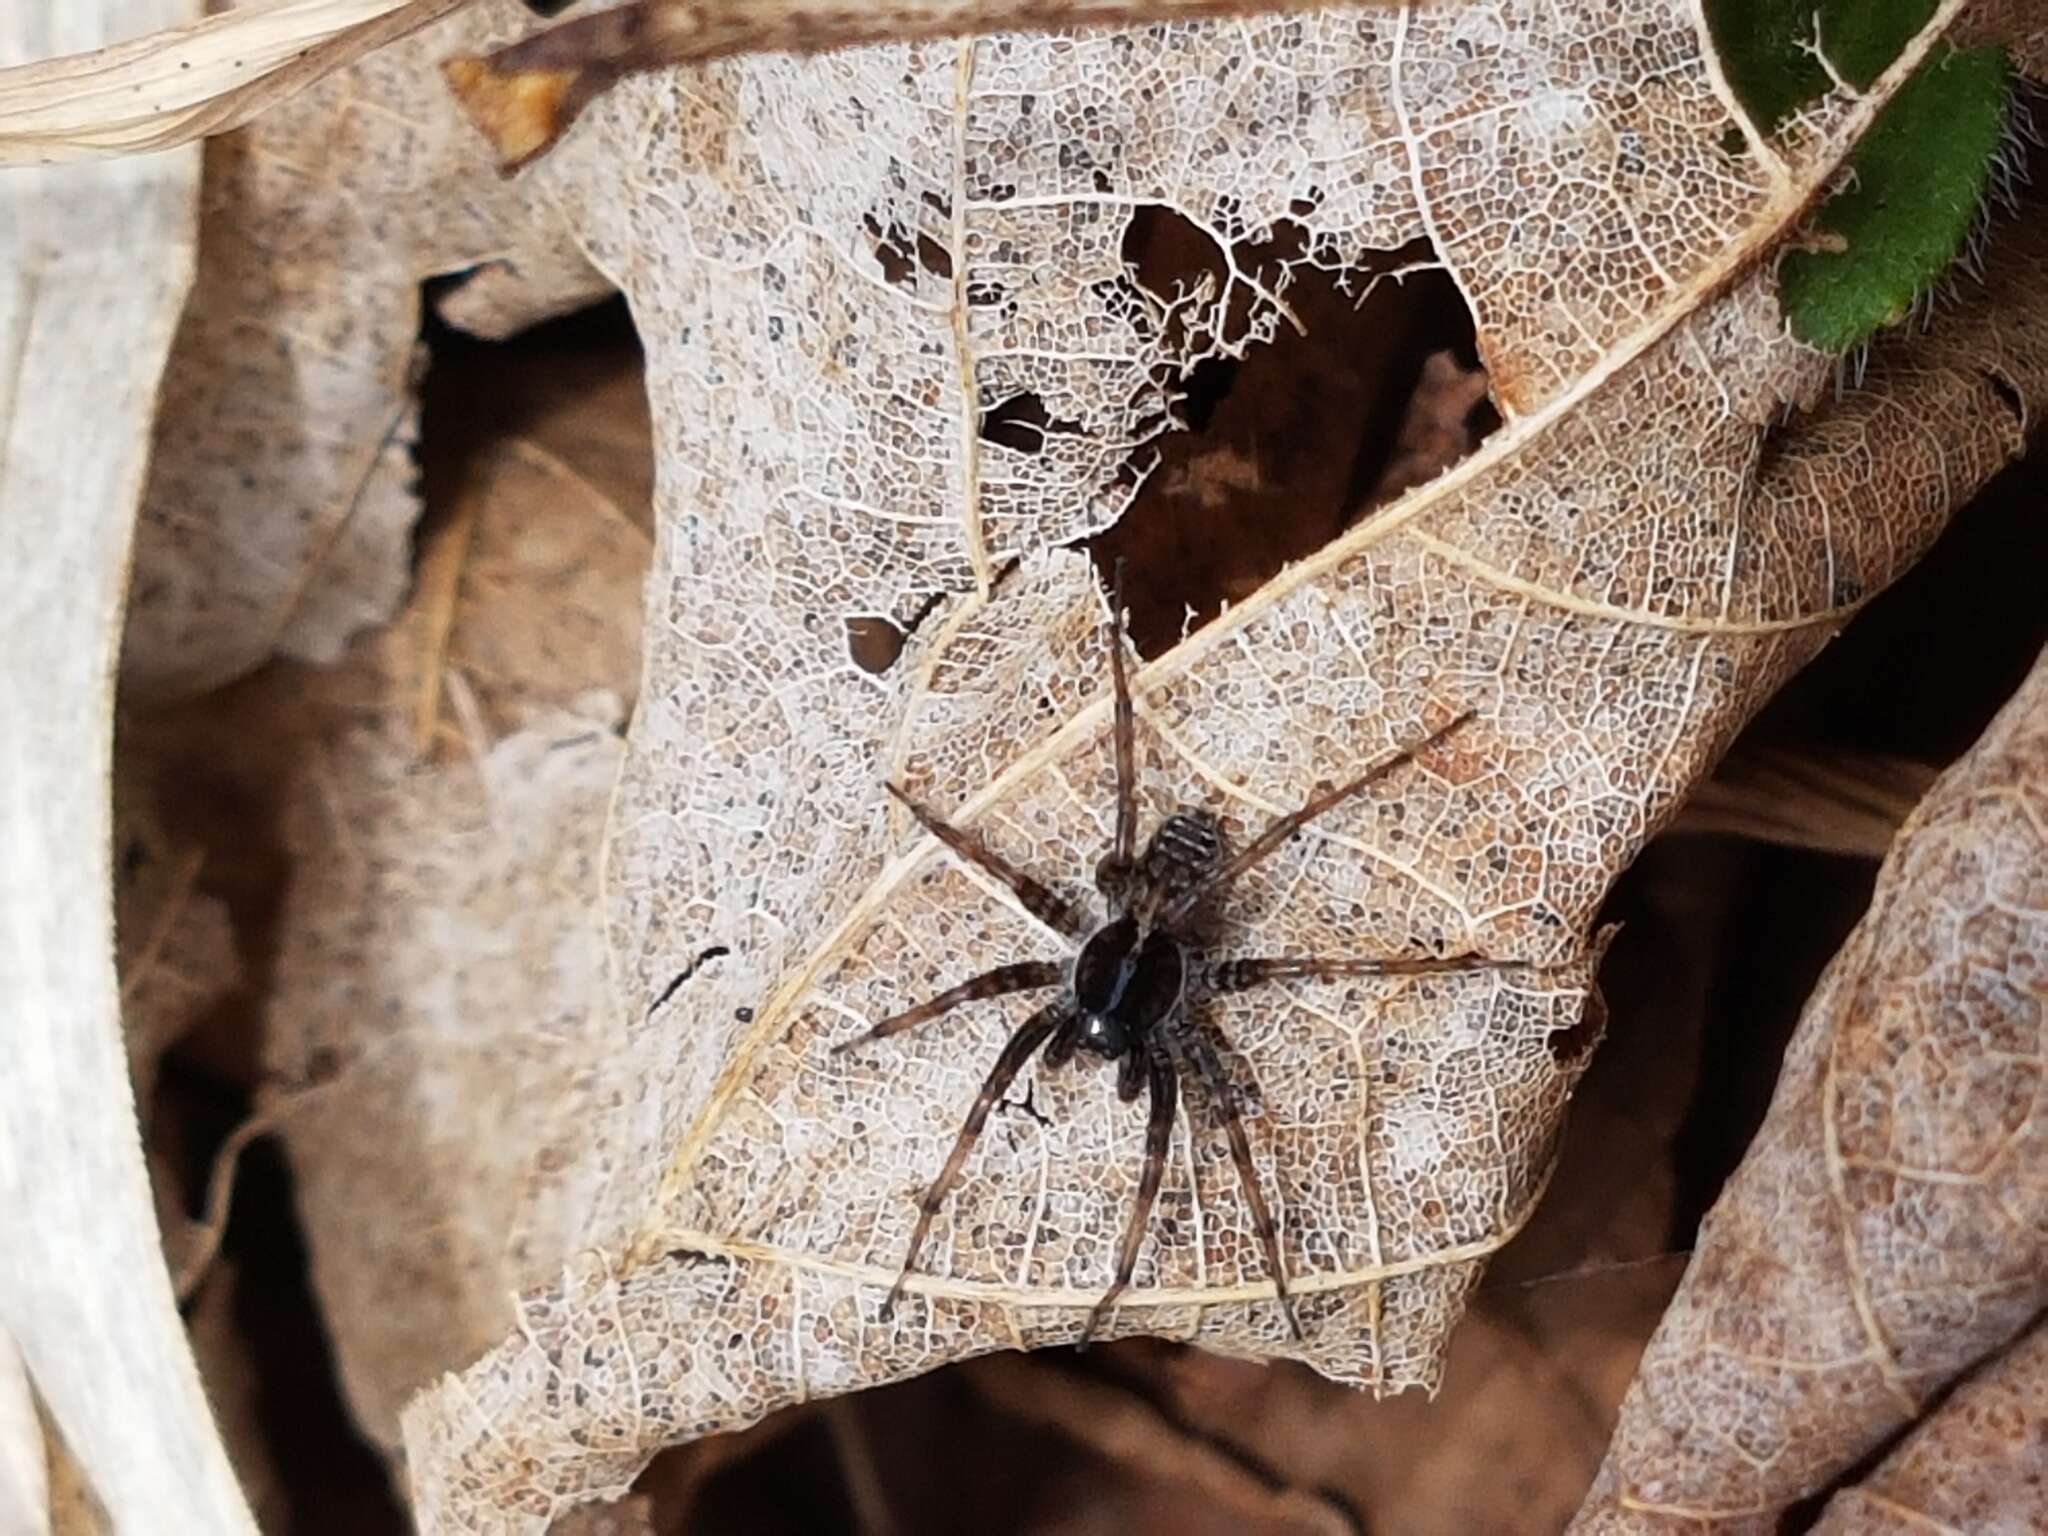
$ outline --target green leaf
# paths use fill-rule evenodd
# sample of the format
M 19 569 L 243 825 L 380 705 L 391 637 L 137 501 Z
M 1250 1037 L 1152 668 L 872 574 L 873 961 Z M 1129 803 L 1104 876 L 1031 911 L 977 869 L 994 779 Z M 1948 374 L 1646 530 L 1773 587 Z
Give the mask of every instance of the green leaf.
M 1760 129 L 1773 133 L 1799 109 L 1825 94 L 1832 81 L 1814 52 L 1818 41 L 1837 74 L 1859 90 L 1873 83 L 1933 15 L 1936 0 L 1732 0 L 1707 0 L 1706 15 L 1711 40 L 1726 76 L 1741 105 Z
M 1825 203 L 1812 222 L 1813 242 L 1829 248 L 1790 250 L 1778 268 L 1780 299 L 1795 336 L 1824 350 L 1845 351 L 1905 316 L 1916 300 L 1931 290 L 1958 254 L 1979 215 L 1993 159 L 2004 133 L 2011 87 L 2006 51 L 1995 45 L 1963 51 L 1940 48 L 1897 90 L 1848 159 L 1854 184 Z

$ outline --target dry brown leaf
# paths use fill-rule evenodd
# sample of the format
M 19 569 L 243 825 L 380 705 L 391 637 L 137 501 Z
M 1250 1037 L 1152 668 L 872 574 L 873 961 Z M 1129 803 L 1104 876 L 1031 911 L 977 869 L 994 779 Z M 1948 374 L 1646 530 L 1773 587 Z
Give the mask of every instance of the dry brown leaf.
M 1428 357 L 1401 427 L 1393 455 L 1375 488 L 1374 501 L 1386 502 L 1436 477 L 1468 455 L 1476 443 L 1467 421 L 1472 410 L 1488 398 L 1488 383 L 1484 370 L 1464 368 L 1450 351 L 1439 351 Z
M 1355 1536 L 1356 1526 L 1341 1507 L 1312 1491 L 1257 1477 L 1211 1440 L 1185 1434 L 1141 1398 L 1104 1383 L 1012 1354 L 997 1354 L 973 1363 L 968 1377 L 977 1392 L 1013 1419 L 1079 1438 L 1099 1458 L 1170 1486 L 1179 1498 L 1191 1498 L 1236 1529 L 1328 1536 Z M 1218 1361 L 1221 1366 L 1256 1372 L 1258 1367 Z
M 620 1501 L 582 1506 L 566 1514 L 549 1527 L 548 1536 L 656 1536 L 657 1528 L 653 1523 L 649 1501 L 637 1494 Z
M 245 1324 L 236 1314 L 251 1307 L 251 1288 L 231 1262 L 217 1262 L 210 1267 L 207 1279 L 186 1313 L 188 1334 L 203 1377 L 210 1407 L 242 1492 L 263 1532 L 290 1530 L 291 1493 L 272 1454 L 271 1435 L 277 1416 L 266 1404 L 256 1353 Z
M 1530 30 L 1478 5 L 731 63 L 622 85 L 535 174 L 626 289 L 645 337 L 664 475 L 647 672 L 610 836 L 609 904 L 629 1063 L 660 1118 L 619 1127 L 589 1252 L 557 1288 L 525 1298 L 509 1341 L 407 1408 L 408 1466 L 427 1529 L 535 1530 L 575 1500 L 622 1488 L 656 1445 L 988 1349 L 1070 1341 L 1103 1283 L 1135 1173 L 1141 1117 L 1092 1074 L 1036 1077 L 1031 1115 L 999 1115 L 892 1324 L 875 1316 L 913 1211 L 1005 1025 L 995 1006 L 854 1059 L 827 1049 L 908 1000 L 995 962 L 1059 952 L 1055 940 L 885 807 L 892 775 L 1051 877 L 1080 885 L 1105 839 L 1109 767 L 1100 595 L 1086 560 L 1059 548 L 1115 520 L 1161 384 L 1197 360 L 1168 338 L 1240 332 L 1168 324 L 1166 310 L 1242 306 L 1252 348 L 1274 333 L 1285 297 L 1233 273 L 1207 292 L 1143 293 L 1120 258 L 1129 215 L 1163 203 L 1234 251 L 1291 214 L 1307 228 L 1306 259 L 1342 266 L 1427 233 L 1475 309 L 1481 353 L 1508 424 L 1474 457 L 1296 566 L 1144 669 L 1138 684 L 1147 809 L 1205 804 L 1236 833 L 1415 735 L 1432 707 L 1480 710 L 1452 753 L 1330 820 L 1235 893 L 1233 948 L 1362 954 L 1474 949 L 1525 968 L 1425 982 L 1301 986 L 1215 1010 L 1265 1103 L 1254 1131 L 1318 1369 L 1383 1391 L 1432 1382 L 1467 1291 L 1540 1194 L 1584 1045 L 1585 937 L 1606 887 L 1772 687 L 1927 544 L 1955 503 L 2021 444 L 2020 401 L 2043 395 L 2038 232 L 2007 234 L 1988 290 L 1927 336 L 1882 346 L 1864 389 L 1830 399 L 1831 363 L 1789 341 L 1764 263 L 1893 85 L 1963 8 L 1952 4 L 1868 98 L 1816 108 L 1783 152 L 1731 112 L 1684 6 Z M 1220 1141 L 1195 1119 L 1177 1133 L 1160 1215 L 1116 1325 L 1253 1354 L 1287 1347 Z M 1030 452 L 981 440 L 982 414 L 1023 391 L 1078 429 Z M 913 618 L 943 593 L 890 672 L 868 674 L 847 654 L 847 617 Z M 877 249 L 893 227 L 921 254 L 906 270 Z
M 1971 1536 L 2026 1536 L 2040 1531 L 2048 1507 L 2048 1388 L 2048 1327 L 2038 1325 L 1945 1401 L 1861 1482 L 1834 1495 L 1813 1530 L 1815 1536 L 1924 1536 L 1930 1532 L 1967 1532 Z
M 1932 784 L 1937 771 L 1922 764 L 1859 752 L 1804 753 L 1782 749 L 1761 748 L 1732 754 L 1685 804 L 1673 829 L 1696 833 L 1725 833 L 1785 846 L 1880 859 L 1887 853 L 1899 827 Z
M 284 839 L 297 871 L 278 929 L 265 1058 L 273 1085 L 262 1101 L 291 1158 L 317 1292 L 349 1405 L 373 1440 L 395 1449 L 398 1405 L 440 1370 L 462 1363 L 510 1326 L 512 1294 L 555 1275 L 605 1174 L 588 1136 L 604 1132 L 613 1103 L 638 1091 L 608 1074 L 616 1055 L 598 905 L 597 854 L 620 753 L 618 700 L 638 681 L 638 587 L 645 569 L 646 419 L 631 370 L 593 372 L 570 359 L 538 389 L 521 377 L 485 414 L 515 418 L 520 429 L 450 469 L 451 514 L 429 536 L 413 601 L 398 623 L 358 642 L 336 670 L 274 669 L 240 691 L 239 714 L 199 728 L 217 740 L 282 739 Z
M 15 172 L 0 185 L 0 511 L 0 627 L 9 649 L 0 698 L 0 999 L 7 1011 L 7 1065 L 0 1073 L 0 1201 L 8 1232 L 0 1247 L 0 1327 L 19 1349 L 35 1392 L 118 1528 L 221 1536 L 253 1529 L 213 1428 L 163 1266 L 127 1071 L 114 957 L 111 785 L 113 667 L 131 532 L 162 361 L 191 272 L 197 159 L 181 154 L 69 174 Z M 104 40 L 112 9 L 129 26 L 188 19 L 184 5 L 146 2 L 115 7 L 8 7 L 0 12 L 0 59 L 19 59 Z
M 435 312 L 451 326 L 484 339 L 503 340 L 530 327 L 573 312 L 613 294 L 615 286 L 566 243 L 553 249 L 541 247 L 522 252 L 516 262 L 496 256 L 472 269 L 434 300 Z
M 2048 980 L 2048 655 L 1967 758 L 1943 776 L 1908 821 L 1881 873 L 1869 912 L 1818 986 L 1790 1048 L 1768 1119 L 1703 1227 L 1686 1279 L 1645 1355 L 1603 1470 L 1574 1528 L 1588 1532 L 1771 1531 L 1785 1507 L 1815 1493 L 1917 1414 L 1956 1374 L 2027 1326 L 2048 1299 L 2048 1187 L 2041 1183 L 2044 980 Z
M 223 903 L 198 889 L 206 854 L 203 845 L 183 842 L 165 830 L 152 790 L 129 771 L 135 754 L 126 750 L 119 755 L 115 793 L 115 941 L 129 1079 L 151 1179 L 163 1251 L 179 1301 L 184 1303 L 215 1254 L 220 1225 L 191 1218 L 178 1170 L 186 1155 L 174 1117 L 159 1117 L 155 1100 L 162 1057 L 199 1022 L 205 1012 L 231 993 L 243 980 L 228 911 Z
M 361 1426 L 387 1448 L 396 1448 L 398 1408 L 415 1389 L 494 1342 L 510 1326 L 513 1293 L 546 1282 L 574 1248 L 586 1208 L 600 1200 L 609 1148 L 591 1141 L 630 1100 L 630 1088 L 607 1071 L 623 1033 L 610 1026 L 595 894 L 596 849 L 621 750 L 613 720 L 557 712 L 473 758 L 425 769 L 402 734 L 356 732 L 309 764 L 286 829 L 298 867 L 278 956 L 269 1065 L 282 1081 L 307 1085 L 280 1124 L 309 1232 L 312 1274 L 334 1342 L 343 1388 Z
M 48 1507 L 51 1536 L 113 1536 L 114 1529 L 110 1516 L 95 1494 L 88 1476 L 46 1418 L 43 1427 L 47 1453 Z
M 116 957 L 133 1095 L 146 1114 L 153 1095 L 162 1054 L 193 1026 L 201 1012 L 239 984 L 239 963 L 226 907 L 198 889 L 206 852 L 202 846 L 183 842 L 165 831 L 146 787 L 123 781 L 116 789 L 116 846 L 118 857 L 114 886 Z
M 422 278 L 486 262 L 516 274 L 513 293 L 474 298 L 467 308 L 487 327 L 583 300 L 603 287 L 556 219 L 535 215 L 526 196 L 490 175 L 488 154 L 431 77 L 429 61 L 455 46 L 502 34 L 525 10 L 508 0 L 474 8 L 333 76 L 207 148 L 200 268 L 165 378 L 123 658 L 123 688 L 140 704 L 203 691 L 278 653 L 331 664 L 351 635 L 390 616 L 405 592 L 417 498 L 412 479 L 414 352 Z

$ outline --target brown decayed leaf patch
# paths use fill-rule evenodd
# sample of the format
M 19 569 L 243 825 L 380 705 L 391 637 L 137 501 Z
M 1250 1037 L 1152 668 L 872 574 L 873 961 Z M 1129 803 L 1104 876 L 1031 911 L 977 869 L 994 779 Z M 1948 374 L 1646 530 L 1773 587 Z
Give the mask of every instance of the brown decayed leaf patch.
M 1768 1119 L 1703 1227 L 1691 1266 L 1645 1357 L 1602 1473 L 1575 1528 L 1593 1532 L 1697 1528 L 1771 1531 L 1786 1506 L 1814 1494 L 1921 1412 L 1953 1377 L 2027 1327 L 2048 1299 L 2040 1116 L 2048 929 L 2048 665 L 2040 666 L 1972 753 L 1939 780 L 1902 830 L 1864 920 L 1824 977 L 1791 1044 Z

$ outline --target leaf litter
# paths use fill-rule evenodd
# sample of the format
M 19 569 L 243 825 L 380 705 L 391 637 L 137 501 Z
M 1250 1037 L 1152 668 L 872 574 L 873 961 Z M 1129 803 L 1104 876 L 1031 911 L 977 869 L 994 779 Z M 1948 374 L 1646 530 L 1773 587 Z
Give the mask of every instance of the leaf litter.
M 1773 1531 L 1787 1506 L 1814 1494 L 1917 1417 L 1949 1382 L 2030 1326 L 2048 1300 L 2037 1104 L 2043 1082 L 2042 981 L 2048 962 L 2048 826 L 2042 778 L 2048 766 L 2048 665 L 2040 665 L 1973 751 L 1939 780 L 1903 828 L 1864 919 L 1817 987 L 1787 1053 L 1771 1112 L 1703 1227 L 1690 1268 L 1646 1353 L 1603 1470 L 1576 1527 L 1591 1532 L 1711 1524 L 1730 1530 Z M 1721 1427 L 1712 1437 L 1690 1432 L 1701 1421 Z
M 1172 324 L 1122 273 L 1120 207 L 1170 205 L 1227 251 L 1286 214 L 1314 176 L 1310 258 L 1340 265 L 1428 228 L 1468 300 L 1505 427 L 1467 463 L 1292 568 L 1149 665 L 1139 681 L 1147 773 L 1240 829 L 1404 738 L 1438 689 L 1479 706 L 1485 725 L 1451 774 L 1360 808 L 1246 894 L 1239 920 L 1262 949 L 1388 954 L 1466 948 L 1551 969 L 1537 986 L 1333 987 L 1218 1019 L 1265 1095 L 1260 1152 L 1279 1187 L 1317 1368 L 1385 1391 L 1437 1380 L 1442 1342 L 1489 1254 L 1519 1227 L 1542 1187 L 1580 1057 L 1552 1050 L 1584 1008 L 1584 936 L 1608 883 L 1771 688 L 1886 581 L 2019 441 L 1973 360 L 2024 376 L 2024 343 L 1990 323 L 1896 358 L 1867 394 L 1827 400 L 1828 361 L 1788 341 L 1751 260 L 1775 241 L 1883 96 L 1842 104 L 1795 153 L 1722 148 L 1729 119 L 1688 25 L 1651 18 L 1589 93 L 1570 39 L 1513 48 L 1471 13 L 1257 24 L 1172 33 L 1174 47 L 1220 50 L 1170 101 L 1135 89 L 1164 33 L 996 42 L 732 63 L 619 87 L 535 173 L 629 293 L 646 337 L 660 449 L 691 465 L 687 483 L 663 487 L 647 674 L 613 818 L 608 906 L 632 1058 L 662 1107 L 659 1160 L 597 1217 L 595 1250 L 553 1292 L 524 1299 L 518 1335 L 406 1414 L 421 1510 L 451 1528 L 528 1520 L 629 1479 L 654 1443 L 748 1421 L 782 1402 L 889 1380 L 977 1350 L 1071 1339 L 1121 1216 L 1134 1121 L 1085 1080 L 1030 1084 L 1051 1125 L 997 1136 L 949 1210 L 905 1326 L 871 1315 L 908 1230 L 907 1191 L 968 1099 L 1001 1017 L 976 1019 L 886 1069 L 828 1062 L 829 1045 L 920 993 L 1045 942 L 1022 918 L 886 819 L 878 784 L 892 772 L 1023 862 L 1084 873 L 1099 850 L 1107 766 L 1092 572 L 1059 548 L 1122 514 L 1115 469 L 1142 440 Z M 1285 1352 L 1260 1321 L 1261 1280 L 1226 1167 L 1183 1140 L 1124 1323 L 1231 1352 Z M 837 613 L 887 613 L 907 630 L 929 592 L 959 591 L 918 624 L 901 661 L 880 678 L 851 664 Z M 1075 433 L 1036 455 L 979 440 L 982 412 L 1026 387 Z M 1485 213 L 1498 189 L 1584 163 L 1584 204 L 1552 203 L 1504 230 Z M 1284 303 L 1230 272 L 1167 306 L 1247 305 L 1253 347 L 1277 332 Z M 1570 312 L 1523 274 L 1567 230 L 1579 234 Z M 872 252 L 873 225 L 940 246 L 893 283 Z M 702 150 L 623 179 L 594 174 L 670 137 Z M 509 1453 L 541 1478 L 488 1498 Z M 711 949 L 726 951 L 651 1013 L 674 977 Z M 1301 116 L 1261 96 L 1312 81 Z M 1862 503 L 1858 487 L 1895 481 L 1919 490 Z M 1249 125 L 1286 124 L 1245 163 Z M 1020 252 L 1057 252 L 1021 278 Z
M 932 615 L 932 621 L 934 621 L 934 627 L 944 627 L 940 636 L 947 643 L 957 643 L 963 634 L 968 632 L 950 623 L 950 619 L 946 613 L 946 609 L 942 603 L 942 608 Z M 913 666 L 918 666 L 918 649 L 925 643 L 930 643 L 930 641 L 923 641 L 914 632 L 911 636 L 911 654 L 907 658 L 907 662 Z M 1944 500 L 1940 500 L 1929 508 L 1929 526 L 1931 526 L 1931 520 L 1938 517 L 1940 512 L 1946 512 L 1949 503 Z M 483 734 L 475 730 L 475 719 L 481 719 L 481 709 L 478 711 L 471 711 L 471 741 L 481 741 Z M 722 964 L 717 967 L 713 967 L 704 973 L 705 977 L 714 977 L 725 968 Z M 1489 333 L 1484 323 L 1481 327 L 1481 337 L 1484 343 Z M 420 711 L 414 712 L 414 719 L 421 719 Z M 1001 596 L 1005 592 L 1001 588 L 997 588 L 997 596 Z M 1085 603 L 1085 586 L 1083 586 L 1083 592 L 1081 592 L 1081 597 Z M 930 668 L 935 675 L 938 670 L 935 665 Z M 982 639 L 977 635 L 968 635 L 973 639 Z M 688 1264 L 694 1264 L 695 1260 L 683 1260 Z M 461 731 L 461 725 L 457 725 L 457 736 Z M 692 982 L 696 977 L 696 973 L 692 973 Z M 659 360 L 657 360 L 657 369 L 659 369 Z M 1071 420 L 1071 418 L 1063 418 L 1063 420 Z M 1852 603 L 1856 598 L 1851 598 Z M 697 1249 L 692 1249 L 693 1254 Z

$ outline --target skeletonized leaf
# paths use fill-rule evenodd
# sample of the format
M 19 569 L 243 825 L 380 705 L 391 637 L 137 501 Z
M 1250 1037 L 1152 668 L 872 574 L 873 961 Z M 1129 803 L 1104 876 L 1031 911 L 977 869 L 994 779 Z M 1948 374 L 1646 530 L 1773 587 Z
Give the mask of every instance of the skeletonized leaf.
M 1793 1038 L 1766 1123 L 1703 1226 L 1688 1274 L 1643 1358 L 1601 1475 L 1574 1528 L 1590 1532 L 1771 1531 L 1784 1507 L 1815 1493 L 1915 1416 L 1953 1377 L 2026 1326 L 2048 1299 L 2048 1187 L 2041 1182 L 2044 982 L 2048 980 L 2048 656 L 1976 746 L 1935 785 L 1904 827 L 1880 875 L 1869 912 L 1823 977 Z
M 1470 302 L 1507 425 L 1473 460 L 1405 497 L 1149 664 L 1138 682 L 1145 811 L 1210 808 L 1236 837 L 1466 706 L 1478 721 L 1427 763 L 1325 821 L 1235 890 L 1223 915 L 1232 951 L 1364 955 L 1476 951 L 1512 966 L 1462 977 L 1281 987 L 1208 1008 L 1262 1094 L 1253 1130 L 1318 1369 L 1382 1391 L 1431 1382 L 1468 1288 L 1539 1195 L 1584 1049 L 1589 927 L 1605 888 L 1771 688 L 1927 544 L 1950 509 L 2014 450 L 2044 367 L 2030 255 L 1930 339 L 1884 347 L 1865 390 L 1827 399 L 1828 361 L 1788 340 L 1761 266 L 1885 97 L 1962 8 L 1951 4 L 1866 98 L 1828 101 L 1780 151 L 1726 103 L 1687 7 L 1532 27 L 1500 6 L 1468 6 L 743 61 L 624 85 L 536 173 L 629 294 L 646 340 L 664 482 L 646 677 L 610 835 L 609 900 L 630 1060 L 662 1110 L 592 1222 L 593 1250 L 556 1289 L 526 1298 L 508 1341 L 406 1410 L 408 1464 L 427 1529 L 531 1530 L 576 1500 L 622 1487 L 658 1444 L 997 1347 L 1069 1342 L 1104 1284 L 1135 1180 L 1143 1118 L 1099 1075 L 1038 1073 L 994 1119 L 893 1324 L 876 1316 L 913 1212 L 1016 1009 L 991 1004 L 850 1058 L 828 1047 L 946 983 L 1062 944 L 890 809 L 880 783 L 893 776 L 1047 878 L 1078 892 L 1107 839 L 1110 771 L 1101 592 L 1072 542 L 1119 517 L 1170 376 L 1276 334 L 1289 273 L 1249 271 L 1240 253 L 1293 220 L 1306 262 L 1342 269 L 1426 235 Z M 1116 1324 L 1249 1354 L 1290 1351 L 1220 1137 L 1198 1101 L 1177 1129 L 1160 1210 Z M 1132 215 L 1162 206 L 1212 237 L 1209 280 L 1148 293 L 1120 254 Z M 983 414 L 1023 394 L 1074 428 L 1029 451 L 981 436 Z M 916 628 L 894 669 L 871 675 L 848 654 L 847 619 L 876 614 Z

